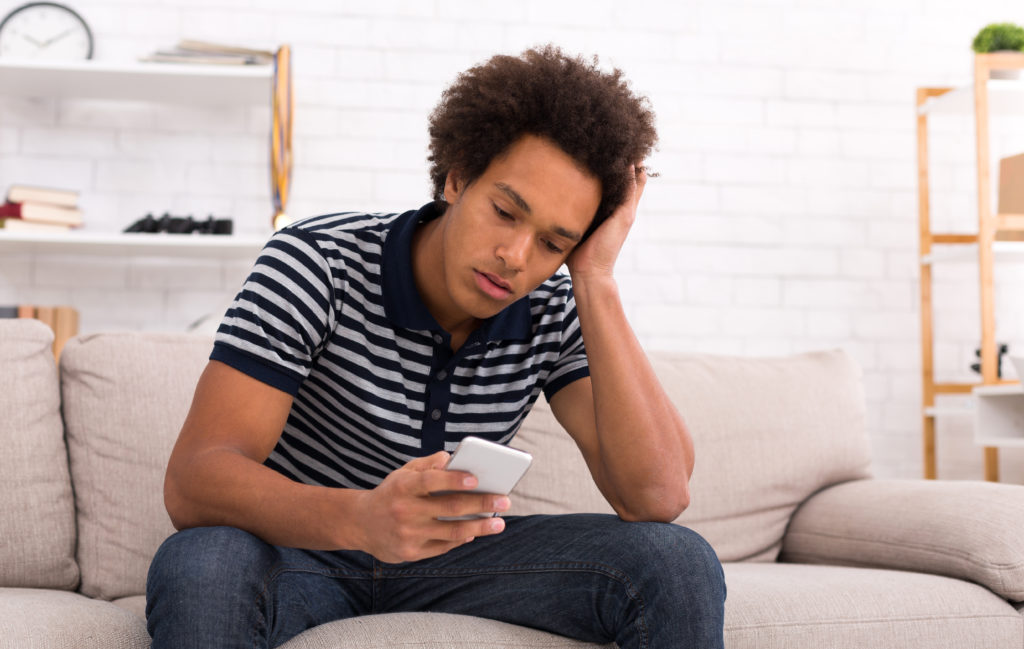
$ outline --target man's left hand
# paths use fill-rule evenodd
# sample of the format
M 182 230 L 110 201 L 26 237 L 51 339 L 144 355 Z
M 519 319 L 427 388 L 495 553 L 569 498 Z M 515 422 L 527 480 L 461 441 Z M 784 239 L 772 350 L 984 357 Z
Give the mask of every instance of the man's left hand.
M 638 164 L 632 166 L 629 184 L 625 201 L 595 230 L 587 240 L 571 253 L 566 263 L 574 280 L 584 279 L 591 276 L 612 276 L 613 268 L 626 237 L 636 218 L 637 207 L 647 180 L 647 176 L 643 167 Z

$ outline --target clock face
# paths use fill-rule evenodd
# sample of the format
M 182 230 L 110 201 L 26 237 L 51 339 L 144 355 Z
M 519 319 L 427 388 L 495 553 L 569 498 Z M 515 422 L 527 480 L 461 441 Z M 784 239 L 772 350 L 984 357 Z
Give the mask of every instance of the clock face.
M 91 32 L 82 18 L 71 9 L 60 4 L 47 2 L 28 3 L 13 10 L 0 25 L 0 57 L 40 60 L 79 60 L 91 58 L 93 45 Z

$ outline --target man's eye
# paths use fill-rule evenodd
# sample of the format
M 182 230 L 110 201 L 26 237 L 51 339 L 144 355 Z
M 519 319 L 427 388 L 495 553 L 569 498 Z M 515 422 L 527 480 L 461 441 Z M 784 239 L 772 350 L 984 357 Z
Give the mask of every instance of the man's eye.
M 504 219 L 512 219 L 512 215 L 509 213 L 503 210 L 497 205 L 492 203 L 493 208 L 498 216 Z
M 563 251 L 563 249 L 554 243 L 549 240 L 545 240 L 544 242 L 547 248 L 552 252 L 560 255 Z

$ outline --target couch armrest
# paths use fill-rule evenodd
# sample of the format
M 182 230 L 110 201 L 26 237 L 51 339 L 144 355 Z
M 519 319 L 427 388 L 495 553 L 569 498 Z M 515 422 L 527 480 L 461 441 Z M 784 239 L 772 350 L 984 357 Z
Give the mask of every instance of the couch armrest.
M 1024 486 L 981 482 L 867 479 L 840 484 L 817 493 L 802 504 L 793 517 L 784 538 L 780 561 L 884 568 L 925 572 L 973 581 L 1010 600 L 1024 601 Z

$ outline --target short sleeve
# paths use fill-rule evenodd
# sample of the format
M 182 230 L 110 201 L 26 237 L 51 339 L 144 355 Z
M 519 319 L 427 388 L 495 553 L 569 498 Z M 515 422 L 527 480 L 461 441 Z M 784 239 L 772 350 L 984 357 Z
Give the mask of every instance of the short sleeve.
M 544 387 L 545 397 L 549 400 L 562 388 L 575 381 L 590 376 L 589 366 L 573 294 L 570 288 L 565 302 L 562 323 L 562 331 L 559 355 L 554 367 L 548 377 Z
M 334 318 L 333 305 L 334 286 L 332 269 L 312 234 L 297 228 L 285 228 L 276 233 L 268 242 L 218 328 L 211 359 L 223 362 L 260 381 L 293 395 L 309 373 L 316 356 L 326 340 Z

